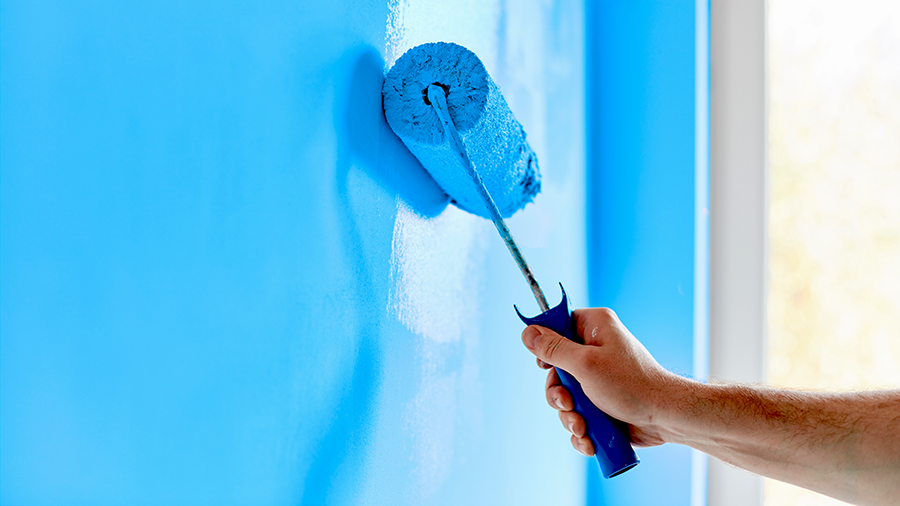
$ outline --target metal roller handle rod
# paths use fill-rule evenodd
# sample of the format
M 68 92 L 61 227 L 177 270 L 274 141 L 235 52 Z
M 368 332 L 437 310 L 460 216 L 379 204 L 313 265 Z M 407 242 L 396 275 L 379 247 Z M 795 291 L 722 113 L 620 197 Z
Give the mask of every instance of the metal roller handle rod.
M 543 293 L 537 281 L 514 240 L 510 231 L 502 217 L 499 210 L 469 158 L 466 149 L 458 132 L 450 116 L 446 100 L 446 92 L 440 86 L 433 84 L 427 88 L 427 96 L 439 118 L 447 135 L 454 152 L 458 154 L 464 168 L 472 180 L 488 211 L 492 221 L 527 281 L 542 312 L 549 311 L 549 306 Z

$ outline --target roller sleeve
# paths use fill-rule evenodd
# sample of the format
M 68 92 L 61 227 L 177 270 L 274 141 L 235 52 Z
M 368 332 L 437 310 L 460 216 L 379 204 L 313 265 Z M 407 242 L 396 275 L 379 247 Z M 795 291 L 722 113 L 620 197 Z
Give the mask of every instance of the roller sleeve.
M 470 160 L 482 178 L 503 217 L 508 217 L 531 201 L 540 190 L 540 175 L 536 156 L 526 140 L 526 134 L 482 63 L 474 53 L 456 43 L 436 42 L 414 47 L 403 54 L 390 69 L 383 84 L 383 103 L 386 120 L 393 130 L 459 208 L 489 219 L 487 210 L 459 162 L 458 157 L 445 142 L 443 128 L 427 97 L 427 86 L 437 84 L 446 91 L 449 114 L 465 145 Z

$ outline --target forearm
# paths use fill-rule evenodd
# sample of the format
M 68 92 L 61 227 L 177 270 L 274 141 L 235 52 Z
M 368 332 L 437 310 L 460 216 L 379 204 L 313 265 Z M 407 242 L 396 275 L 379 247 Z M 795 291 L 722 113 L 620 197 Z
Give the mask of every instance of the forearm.
M 632 442 L 647 446 L 671 442 L 687 445 L 748 470 L 858 504 L 895 504 L 900 494 L 900 391 L 826 394 L 778 390 L 752 386 L 703 384 L 676 375 L 662 368 L 609 309 L 576 310 L 573 314 L 583 345 L 575 343 L 546 328 L 531 326 L 523 330 L 523 342 L 542 365 L 559 367 L 574 374 L 591 400 L 605 412 L 629 424 Z M 584 420 L 572 410 L 570 396 L 553 372 L 548 375 L 547 402 L 561 411 L 560 420 L 573 434 L 572 445 L 587 455 L 594 453 L 593 443 L 585 434 Z
M 789 391 L 739 385 L 703 384 L 682 379 L 679 390 L 681 395 L 673 395 L 668 418 L 659 421 L 665 428 L 666 440 L 690 446 L 739 467 L 844 500 L 862 504 L 893 504 L 900 495 L 900 391 L 830 394 Z

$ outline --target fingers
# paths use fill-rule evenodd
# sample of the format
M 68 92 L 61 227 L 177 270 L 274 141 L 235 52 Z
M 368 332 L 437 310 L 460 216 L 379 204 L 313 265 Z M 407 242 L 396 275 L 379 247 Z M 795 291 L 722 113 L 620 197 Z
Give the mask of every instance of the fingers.
M 548 404 L 555 409 L 563 411 L 570 411 L 574 409 L 574 404 L 571 396 L 567 389 L 561 383 L 559 377 L 555 369 L 550 369 L 546 383 L 545 392 Z
M 529 326 L 523 331 L 522 338 L 524 345 L 537 357 L 536 362 L 539 367 L 549 369 L 545 390 L 546 399 L 550 406 L 558 410 L 561 423 L 571 434 L 571 444 L 578 452 L 591 457 L 595 452 L 593 444 L 586 436 L 586 424 L 583 418 L 573 411 L 574 403 L 570 393 L 562 384 L 554 366 L 561 368 L 576 375 L 581 371 L 580 365 L 586 363 L 582 356 L 585 346 L 570 341 L 552 330 L 538 326 Z M 618 322 L 615 312 L 605 309 L 599 309 L 575 315 L 578 332 L 587 344 L 602 346 L 604 340 L 601 331 Z
M 589 457 L 594 455 L 594 450 L 593 443 L 586 437 L 579 438 L 574 435 L 572 435 L 570 439 L 573 447 L 578 451 L 584 455 Z
M 583 418 L 573 410 L 574 406 L 571 396 L 568 391 L 561 383 L 558 375 L 555 369 L 551 369 L 548 374 L 546 386 L 546 390 L 547 400 L 551 407 L 560 411 L 559 416 L 563 425 L 569 432 L 573 434 L 573 445 L 579 451 L 588 455 L 592 454 L 593 450 L 593 445 L 586 437 L 586 425 Z M 586 440 L 589 446 L 585 446 L 582 440 Z M 591 453 L 584 453 L 589 450 Z
M 582 438 L 586 437 L 586 425 L 582 417 L 574 411 L 560 411 L 559 414 L 560 420 L 565 428 L 572 434 L 578 438 Z
M 560 367 L 569 372 L 577 372 L 578 356 L 582 346 L 569 340 L 547 328 L 531 325 L 523 331 L 522 337 L 524 345 L 539 359 L 545 363 Z

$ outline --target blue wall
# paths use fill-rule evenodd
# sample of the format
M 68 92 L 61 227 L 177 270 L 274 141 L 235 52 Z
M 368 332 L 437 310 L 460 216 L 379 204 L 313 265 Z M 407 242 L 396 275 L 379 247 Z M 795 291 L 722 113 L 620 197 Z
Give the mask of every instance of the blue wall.
M 553 300 L 555 281 L 564 281 L 576 305 L 587 303 L 584 189 L 583 16 L 580 2 L 431 1 L 349 2 L 41 2 L 4 0 L 0 5 L 0 498 L 2 504 L 338 504 L 583 503 L 585 459 L 575 456 L 557 417 L 543 402 L 543 375 L 522 345 L 512 303 L 535 312 L 529 291 L 488 223 L 454 209 L 386 126 L 380 108 L 380 85 L 385 68 L 408 47 L 431 40 L 455 41 L 479 53 L 528 133 L 544 170 L 544 194 L 509 223 Z
M 595 0 L 587 3 L 587 78 L 589 197 L 589 258 L 590 306 L 610 306 L 663 366 L 679 374 L 705 379 L 707 358 L 708 282 L 708 2 L 691 0 L 645 0 L 634 2 Z M 638 450 L 642 465 L 614 480 L 600 481 L 594 469 L 588 469 L 588 496 L 590 504 L 665 506 L 705 504 L 705 456 L 682 446 L 668 445 Z

